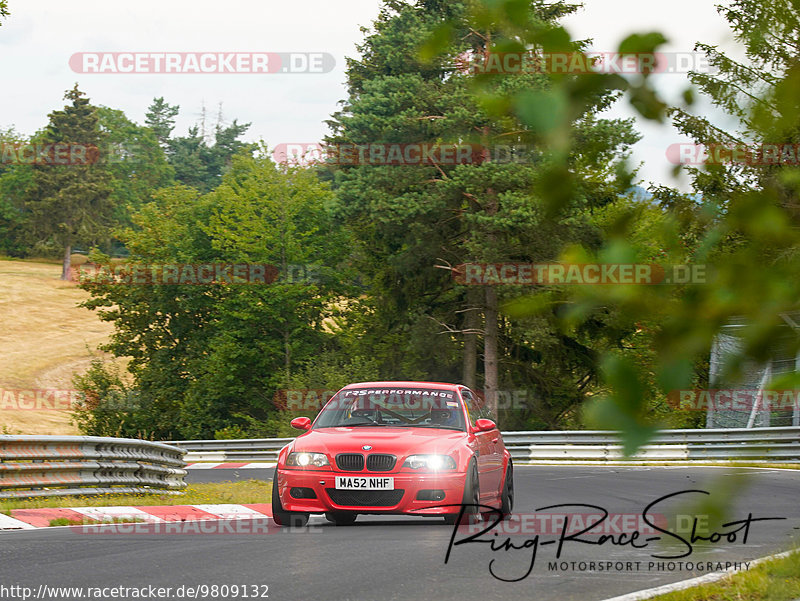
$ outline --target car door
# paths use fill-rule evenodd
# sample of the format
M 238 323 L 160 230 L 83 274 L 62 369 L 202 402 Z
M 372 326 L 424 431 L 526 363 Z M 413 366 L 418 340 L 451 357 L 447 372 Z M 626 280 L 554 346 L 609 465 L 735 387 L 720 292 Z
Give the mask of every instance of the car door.
M 468 389 L 461 389 L 461 395 L 467 409 L 471 433 L 475 438 L 476 458 L 479 475 L 480 493 L 481 499 L 493 496 L 495 491 L 493 480 L 493 448 L 492 439 L 494 435 L 493 431 L 487 432 L 474 432 L 475 422 L 482 417 L 480 404 L 476 396 Z
M 495 493 L 499 495 L 504 476 L 503 469 L 503 455 L 504 447 L 499 428 L 496 428 L 489 432 L 489 442 L 491 446 L 490 455 L 491 459 L 487 461 L 487 482 Z M 481 417 L 492 421 L 497 425 L 497 418 L 486 403 L 481 403 Z

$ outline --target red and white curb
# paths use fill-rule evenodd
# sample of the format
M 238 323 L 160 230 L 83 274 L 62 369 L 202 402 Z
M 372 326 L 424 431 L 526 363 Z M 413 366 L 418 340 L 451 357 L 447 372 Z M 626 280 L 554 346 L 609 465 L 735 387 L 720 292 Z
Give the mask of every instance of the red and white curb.
M 77 523 L 110 521 L 116 519 L 134 519 L 146 523 L 191 522 L 210 520 L 239 520 L 272 517 L 271 504 L 202 504 L 204 505 L 137 506 L 13 509 L 10 515 L 0 514 L 0 530 L 17 530 L 49 527 L 51 520 L 64 518 Z
M 226 462 L 217 463 L 209 462 L 188 463 L 185 467 L 185 469 L 259 469 L 274 468 L 277 463 L 259 462 L 244 463 Z

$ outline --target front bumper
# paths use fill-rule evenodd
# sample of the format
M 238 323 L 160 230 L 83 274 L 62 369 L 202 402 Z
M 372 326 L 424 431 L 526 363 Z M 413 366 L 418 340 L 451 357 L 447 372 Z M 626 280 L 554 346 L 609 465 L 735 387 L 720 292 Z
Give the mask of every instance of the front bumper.
M 466 474 L 462 472 L 430 473 L 386 472 L 349 472 L 285 469 L 279 468 L 276 473 L 279 495 L 284 510 L 297 512 L 320 513 L 338 511 L 349 511 L 361 513 L 385 514 L 445 515 L 458 512 L 462 501 Z M 366 494 L 337 494 L 335 488 L 335 476 L 394 477 L 395 493 L 370 495 Z M 420 490 L 436 490 L 444 492 L 444 498 L 437 500 L 418 500 L 417 496 Z M 294 498 L 290 493 L 290 488 L 312 488 L 317 498 Z M 352 491 L 360 493 L 370 493 L 379 491 Z M 451 503 L 453 507 L 440 507 Z M 381 504 L 360 504 L 374 502 Z M 333 489 L 333 494 L 327 489 Z

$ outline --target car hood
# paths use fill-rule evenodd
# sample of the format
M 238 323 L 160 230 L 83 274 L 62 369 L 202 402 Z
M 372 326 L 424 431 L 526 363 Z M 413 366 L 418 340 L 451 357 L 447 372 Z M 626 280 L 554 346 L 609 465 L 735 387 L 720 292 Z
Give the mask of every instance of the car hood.
M 296 439 L 289 451 L 324 452 L 331 456 L 344 452 L 373 453 L 388 453 L 401 457 L 413 454 L 431 453 L 448 454 L 467 438 L 467 432 L 442 429 L 403 427 L 333 427 L 312 430 Z M 373 447 L 366 451 L 361 448 L 366 445 Z

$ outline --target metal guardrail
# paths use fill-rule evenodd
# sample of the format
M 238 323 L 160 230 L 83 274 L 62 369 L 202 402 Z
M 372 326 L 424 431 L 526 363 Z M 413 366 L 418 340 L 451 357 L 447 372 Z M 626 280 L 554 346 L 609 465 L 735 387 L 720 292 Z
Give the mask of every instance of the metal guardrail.
M 184 450 L 162 443 L 140 440 L 116 438 L 68 436 L 16 436 L 0 435 L 0 498 L 8 498 L 118 493 L 133 494 L 155 492 L 177 494 L 187 485 L 182 481 L 185 474 Z
M 745 429 L 700 429 L 662 430 L 632 457 L 625 457 L 619 434 L 609 431 L 515 431 L 503 432 L 503 439 L 513 458 L 517 463 L 534 462 L 542 463 L 575 461 L 604 462 L 668 462 L 701 461 L 796 462 L 800 461 L 800 426 Z M 170 443 L 187 450 L 186 460 L 190 462 L 221 462 L 276 461 L 279 450 L 294 439 L 281 438 L 277 439 L 205 440 L 181 441 Z
M 574 461 L 596 461 L 601 462 L 642 461 L 660 462 L 679 461 L 748 461 L 795 462 L 800 461 L 800 427 L 776 427 L 771 428 L 737 429 L 682 429 L 660 431 L 632 457 L 625 457 L 619 435 L 608 431 L 566 431 L 504 432 L 503 437 L 506 445 L 515 460 L 543 462 Z
M 256 461 L 273 462 L 277 461 L 278 454 L 281 448 L 290 443 L 295 438 L 275 438 L 273 439 L 242 439 L 178 441 L 167 443 L 188 451 L 185 461 L 190 462 L 247 462 Z

